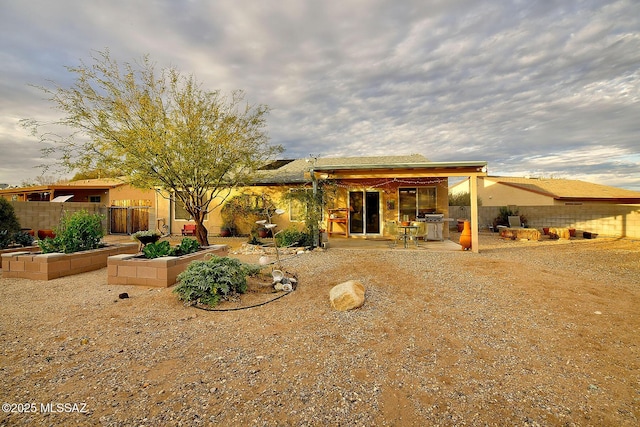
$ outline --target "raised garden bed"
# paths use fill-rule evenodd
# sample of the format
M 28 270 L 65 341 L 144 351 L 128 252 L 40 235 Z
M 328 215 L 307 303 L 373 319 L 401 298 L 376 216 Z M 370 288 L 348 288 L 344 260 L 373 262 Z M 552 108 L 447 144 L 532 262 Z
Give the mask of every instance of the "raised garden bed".
M 61 253 L 32 253 L 25 251 L 2 254 L 3 278 L 24 278 L 34 280 L 48 280 L 95 270 L 107 267 L 107 259 L 111 256 L 122 254 L 134 254 L 138 252 L 138 244 L 134 243 L 108 245 L 101 248 L 67 254 Z
M 175 284 L 178 276 L 186 267 L 191 262 L 197 260 L 201 260 L 212 255 L 221 256 L 226 256 L 228 252 L 228 245 L 212 245 L 196 252 L 190 254 L 177 257 L 173 256 L 168 256 L 150 259 L 134 255 L 115 255 L 108 258 L 108 284 L 123 285 L 137 285 L 155 287 L 168 287 Z
M 39 246 L 35 245 L 33 246 L 25 246 L 9 248 L 0 250 L 0 268 L 2 268 L 2 255 L 4 254 L 8 254 L 20 252 L 25 253 L 23 252 L 31 253 L 35 252 L 39 252 L 40 250 Z

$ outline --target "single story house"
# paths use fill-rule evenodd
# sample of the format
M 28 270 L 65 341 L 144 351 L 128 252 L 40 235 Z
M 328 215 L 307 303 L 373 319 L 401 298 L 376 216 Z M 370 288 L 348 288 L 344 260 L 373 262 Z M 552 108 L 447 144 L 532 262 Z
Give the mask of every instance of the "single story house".
M 448 218 L 448 177 L 468 177 L 472 181 L 486 175 L 487 161 L 432 162 L 421 155 L 415 154 L 410 156 L 337 157 L 279 160 L 265 166 L 256 176 L 252 183 L 253 189 L 259 192 L 292 191 L 302 188 L 313 190 L 314 186 L 326 184 L 333 189 L 324 198 L 323 226 L 330 232 L 340 231 L 350 238 L 384 236 L 391 235 L 387 225 L 391 221 L 412 221 L 433 214 Z M 291 223 L 296 221 L 296 211 L 288 206 L 285 221 Z M 477 251 L 477 233 L 471 249 Z M 443 226 L 444 238 L 448 237 L 448 226 Z
M 266 194 L 284 213 L 272 219 L 281 229 L 293 226 L 303 226 L 302 207 L 291 201 L 284 201 L 284 194 L 293 191 L 316 191 L 320 187 L 332 189 L 324 194 L 322 226 L 333 233 L 342 233 L 350 238 L 388 236 L 391 232 L 388 226 L 390 221 L 412 221 L 430 215 L 439 215 L 443 218 L 449 218 L 448 205 L 449 177 L 467 178 L 472 182 L 486 175 L 487 161 L 432 162 L 423 156 L 415 154 L 406 156 L 352 157 L 336 157 L 276 160 L 267 164 L 256 173 L 253 180 L 246 187 L 234 189 L 225 203 L 236 195 L 249 194 L 259 198 Z M 109 208 L 109 233 L 131 233 L 141 229 L 159 229 L 180 235 L 185 224 L 193 223 L 187 212 L 170 195 L 160 191 L 133 188 L 122 179 L 96 179 L 44 186 L 0 190 L 0 196 L 15 201 L 40 201 L 93 202 Z M 205 225 L 211 235 L 218 235 L 224 225 L 219 208 L 207 215 Z M 472 250 L 477 251 L 477 227 L 472 227 Z M 444 225 L 442 232 L 444 239 L 448 237 L 448 226 Z M 475 216 L 471 215 L 472 224 L 477 224 L 477 207 Z

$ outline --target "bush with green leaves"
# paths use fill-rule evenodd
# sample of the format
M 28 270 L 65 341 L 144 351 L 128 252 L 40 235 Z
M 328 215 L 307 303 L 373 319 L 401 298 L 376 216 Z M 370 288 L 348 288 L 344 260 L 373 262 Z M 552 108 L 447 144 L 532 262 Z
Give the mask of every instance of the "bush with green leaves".
M 34 237 L 28 233 L 23 231 L 20 231 L 13 234 L 13 242 L 16 244 L 23 246 L 29 246 L 33 245 Z
M 5 248 L 14 241 L 15 232 L 16 233 L 20 231 L 20 225 L 15 213 L 13 206 L 4 198 L 0 197 L 0 249 Z
M 176 256 L 186 255 L 197 252 L 200 248 L 200 244 L 197 240 L 190 238 L 183 238 L 180 244 L 172 248 L 171 255 Z
M 68 253 L 72 253 L 89 250 L 96 249 L 102 246 L 102 239 L 104 235 L 104 230 L 102 226 L 103 215 L 97 214 L 90 214 L 85 210 L 81 210 L 74 213 L 64 212 L 58 226 L 55 230 L 56 237 L 52 238 L 46 238 L 38 242 L 40 248 L 43 253 L 59 252 Z
M 278 246 L 282 247 L 291 246 L 293 245 L 302 247 L 313 246 L 313 237 L 309 234 L 305 232 L 298 230 L 295 228 L 288 228 L 276 234 L 275 238 Z
M 528 220 L 524 215 L 520 215 L 518 209 L 512 210 L 508 207 L 500 207 L 498 216 L 494 219 L 493 224 L 495 226 L 501 225 L 505 226 L 509 226 L 509 216 L 520 216 L 520 222 L 527 226 Z
M 145 258 L 152 259 L 167 256 L 179 256 L 197 252 L 200 248 L 199 242 L 197 240 L 190 238 L 183 238 L 181 243 L 174 247 L 171 247 L 169 241 L 152 242 L 145 245 L 142 250 Z
M 150 243 L 145 245 L 142 250 L 145 257 L 149 259 L 153 259 L 161 257 L 170 256 L 172 248 L 171 247 L 169 241 L 165 240 L 158 242 Z
M 247 277 L 258 274 L 261 267 L 243 263 L 234 258 L 213 256 L 210 260 L 202 261 L 193 261 L 178 277 L 179 283 L 173 292 L 177 294 L 179 299 L 191 304 L 201 304 L 213 307 L 217 305 L 221 299 L 227 299 L 233 295 L 246 292 L 247 286 Z

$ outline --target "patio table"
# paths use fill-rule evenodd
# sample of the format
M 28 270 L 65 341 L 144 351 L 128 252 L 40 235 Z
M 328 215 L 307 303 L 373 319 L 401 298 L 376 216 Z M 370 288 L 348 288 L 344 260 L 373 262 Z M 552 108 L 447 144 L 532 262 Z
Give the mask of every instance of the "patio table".
M 399 234 L 400 238 L 402 238 L 404 243 L 404 248 L 408 248 L 408 240 L 409 240 L 411 236 L 410 231 L 416 230 L 420 227 L 413 225 L 398 225 L 397 227 L 404 230 L 403 234 Z

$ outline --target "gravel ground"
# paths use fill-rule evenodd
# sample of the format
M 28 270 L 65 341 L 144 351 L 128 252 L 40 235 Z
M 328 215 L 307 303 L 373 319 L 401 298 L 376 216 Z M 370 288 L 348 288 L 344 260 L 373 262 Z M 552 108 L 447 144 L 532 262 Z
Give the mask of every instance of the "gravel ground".
M 282 426 L 348 425 L 369 426 L 474 426 L 497 425 L 549 426 L 637 426 L 640 422 L 640 241 L 610 239 L 526 242 L 504 241 L 489 233 L 481 235 L 481 253 L 385 249 L 368 250 L 338 249 L 303 254 L 283 261 L 287 271 L 298 274 L 299 289 L 269 304 L 244 310 L 210 312 L 183 305 L 170 290 L 106 285 L 106 269 L 42 283 L 20 279 L 0 279 L 0 402 L 11 404 L 0 413 L 0 426 L 18 425 L 183 426 L 203 425 Z M 343 313 L 332 310 L 327 296 L 332 286 L 352 278 L 364 282 L 367 300 L 362 308 Z M 237 301 L 223 304 L 219 308 L 234 308 L 268 300 L 279 294 L 248 294 Z M 256 263 L 256 254 L 239 258 Z M 130 294 L 128 299 L 117 298 L 122 291 Z

